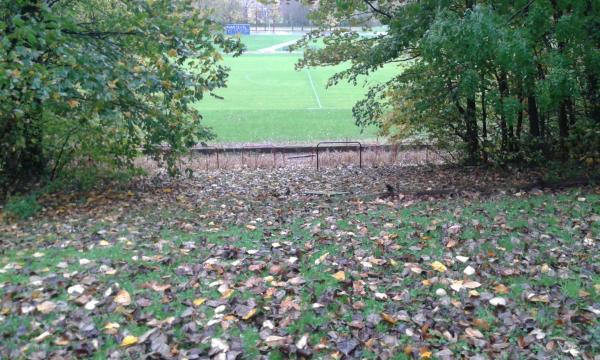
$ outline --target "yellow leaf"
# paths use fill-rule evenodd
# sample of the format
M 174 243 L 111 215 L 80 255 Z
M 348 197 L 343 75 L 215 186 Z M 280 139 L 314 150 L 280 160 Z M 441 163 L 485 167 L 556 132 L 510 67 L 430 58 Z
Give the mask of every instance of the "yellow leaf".
M 345 273 L 344 271 L 340 271 L 336 273 L 331 276 L 338 281 L 345 281 L 346 277 L 345 278 Z
M 432 356 L 432 352 L 427 350 L 423 350 L 423 348 L 420 352 L 420 358 L 423 359 L 430 359 Z
M 256 308 L 252 308 L 248 313 L 244 315 L 242 319 L 244 320 L 248 320 L 252 318 L 256 313 L 257 312 Z
M 101 240 L 99 243 L 100 246 L 106 247 L 110 246 L 110 243 L 106 240 Z
M 222 299 L 226 299 L 230 297 L 231 297 L 232 293 L 233 295 L 234 290 L 232 289 L 227 289 L 222 295 Z
M 328 257 L 329 253 L 327 252 L 325 253 L 316 260 L 315 261 L 315 265 L 318 265 L 324 262 L 327 257 Z
M 138 337 L 130 335 L 126 336 L 125 336 L 120 345 L 122 347 L 127 347 L 136 344 L 138 341 Z
M 431 266 L 435 271 L 441 272 L 445 272 L 447 269 L 445 265 L 438 261 L 436 261 L 432 263 Z
M 120 305 L 125 306 L 131 304 L 131 298 L 129 294 L 126 290 L 122 289 L 117 294 L 114 299 L 114 302 Z
M 206 298 L 198 298 L 194 300 L 193 301 L 193 305 L 197 307 L 201 306 L 206 300 Z
M 171 57 L 176 57 L 177 55 L 177 51 L 176 49 L 172 49 L 168 51 L 168 55 Z

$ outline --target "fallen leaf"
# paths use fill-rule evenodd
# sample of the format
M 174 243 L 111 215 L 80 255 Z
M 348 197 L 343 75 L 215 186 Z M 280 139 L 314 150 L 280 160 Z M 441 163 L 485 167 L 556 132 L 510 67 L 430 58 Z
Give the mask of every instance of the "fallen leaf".
M 120 345 L 122 347 L 127 347 L 136 344 L 138 341 L 138 337 L 130 335 L 124 337 Z
M 465 332 L 467 336 L 477 338 L 484 338 L 483 334 L 478 330 L 473 328 L 468 327 L 468 328 L 465 329 Z
M 241 318 L 244 320 L 248 320 L 252 318 L 256 313 L 257 312 L 256 308 L 253 308 Z
M 499 284 L 494 287 L 494 292 L 497 294 L 508 294 L 510 291 L 510 289 L 504 285 L 503 284 Z
M 85 304 L 84 308 L 87 310 L 94 310 L 96 306 L 99 302 L 98 300 L 93 299 L 91 300 Z
M 322 255 L 316 260 L 315 261 L 315 265 L 318 265 L 324 262 L 325 260 L 329 255 L 329 253 L 327 252 Z
M 431 267 L 436 271 L 440 272 L 444 272 L 448 269 L 447 268 L 445 265 L 438 261 L 434 261 L 436 262 L 431 263 Z
M 343 271 L 339 271 L 332 275 L 332 277 L 338 281 L 345 281 L 346 277 L 345 276 L 345 272 Z
M 52 312 L 56 307 L 56 305 L 54 302 L 50 301 L 44 301 L 36 306 L 36 309 L 40 312 L 44 314 L 48 314 Z
M 121 326 L 117 323 L 115 323 L 109 322 L 108 324 L 107 322 L 103 328 L 104 329 L 104 333 L 111 335 L 115 335 L 120 327 Z
M 304 334 L 296 343 L 296 348 L 301 349 L 305 348 L 307 346 L 308 342 L 309 334 Z
M 200 305 L 204 304 L 207 299 L 205 298 L 197 298 L 193 300 L 193 305 L 197 307 L 202 306 Z
M 468 276 L 474 275 L 476 271 L 475 270 L 473 267 L 469 266 L 467 266 L 463 271 L 464 274 Z
M 278 347 L 282 346 L 286 343 L 287 339 L 286 337 L 271 335 L 272 336 L 268 336 L 265 340 L 265 343 L 270 347 Z
M 131 304 L 131 299 L 130 295 L 125 289 L 121 289 L 114 298 L 114 302 L 122 306 L 127 306 Z
M 491 305 L 496 306 L 506 306 L 507 302 L 505 298 L 497 297 L 495 297 L 491 299 L 490 298 L 489 302 Z
M 40 343 L 47 339 L 47 338 L 51 336 L 51 334 L 49 331 L 45 331 L 33 339 L 36 343 Z
M 77 285 L 72 286 L 67 289 L 67 293 L 70 295 L 74 296 L 78 296 L 84 293 L 85 292 L 85 288 L 81 285 L 77 284 Z
M 387 322 L 393 325 L 397 323 L 397 320 L 392 316 L 384 312 L 382 312 L 381 315 L 382 319 Z
M 374 295 L 377 300 L 383 301 L 388 299 L 388 295 L 384 293 L 376 292 Z

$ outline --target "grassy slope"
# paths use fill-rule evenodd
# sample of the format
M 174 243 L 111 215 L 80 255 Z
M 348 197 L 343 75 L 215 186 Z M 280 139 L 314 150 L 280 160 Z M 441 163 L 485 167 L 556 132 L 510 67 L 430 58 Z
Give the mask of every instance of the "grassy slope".
M 270 264 L 287 262 L 287 256 L 272 250 L 270 242 L 279 241 L 306 250 L 299 262 L 300 275 L 309 282 L 291 294 L 300 302 L 301 314 L 282 331 L 296 339 L 309 331 L 311 345 L 319 343 L 333 330 L 346 334 L 352 330 L 349 325 L 355 315 L 365 319 L 371 314 L 398 312 L 398 300 L 375 301 L 371 289 L 364 295 L 339 295 L 325 310 L 311 310 L 311 305 L 328 292 L 352 291 L 352 286 L 332 279 L 331 274 L 340 269 L 356 281 L 362 275 L 350 267 L 361 268 L 352 252 L 362 251 L 384 261 L 385 265 L 375 265 L 369 271 L 380 292 L 398 293 L 408 290 L 410 301 L 399 308 L 413 316 L 424 309 L 429 315 L 440 300 L 435 290 L 445 289 L 457 308 L 442 305 L 440 319 L 434 323 L 433 331 L 457 327 L 459 322 L 478 328 L 484 340 L 503 339 L 515 346 L 518 338 L 528 334 L 519 327 L 502 326 L 502 311 L 476 297 L 452 291 L 444 283 L 425 284 L 424 279 L 463 278 L 463 269 L 470 264 L 479 270 L 472 278 L 483 285 L 476 290 L 482 294 L 488 292 L 507 299 L 508 309 L 521 317 L 531 317 L 530 325 L 548 334 L 545 340 L 531 344 L 528 351 L 541 352 L 550 338 L 577 344 L 587 351 L 599 350 L 598 345 L 581 340 L 568 324 L 555 325 L 564 310 L 585 315 L 587 307 L 599 301 L 600 276 L 589 272 L 589 262 L 597 258 L 593 251 L 588 254 L 582 240 L 584 234 L 579 227 L 590 214 L 600 212 L 598 195 L 587 194 L 584 203 L 576 199 L 583 194 L 567 193 L 556 196 L 552 195 L 477 201 L 473 203 L 460 200 L 421 203 L 405 208 L 391 208 L 383 204 L 345 218 L 336 218 L 337 233 L 354 232 L 363 227 L 366 232 L 307 248 L 315 239 L 300 220 L 286 225 L 289 235 L 264 239 L 269 227 L 260 224 L 255 232 L 233 221 L 220 224 L 220 231 L 180 231 L 175 226 L 162 229 L 143 228 L 163 243 L 157 253 L 148 241 L 128 229 L 139 220 L 136 216 L 171 219 L 175 223 L 192 221 L 199 222 L 198 214 L 180 210 L 159 214 L 152 208 L 146 215 L 138 212 L 119 220 L 120 231 L 103 235 L 108 246 L 90 246 L 81 253 L 82 241 L 77 240 L 67 247 L 33 248 L 7 251 L 1 259 L 0 284 L 6 287 L 24 283 L 24 288 L 12 288 L 13 294 L 28 298 L 35 286 L 30 283 L 30 274 L 73 273 L 76 279 L 66 279 L 66 286 L 44 285 L 52 290 L 52 301 L 64 301 L 69 310 L 55 310 L 51 315 L 42 315 L 37 312 L 21 315 L 12 311 L 5 313 L 0 322 L 0 333 L 9 340 L 3 350 L 20 348 L 29 343 L 21 355 L 42 349 L 51 351 L 65 348 L 54 344 L 60 333 L 67 332 L 60 321 L 52 327 L 55 334 L 36 344 L 30 338 L 39 334 L 32 325 L 36 321 L 46 324 L 57 318 L 57 313 L 75 314 L 76 305 L 64 290 L 88 274 L 94 277 L 99 299 L 110 284 L 118 283 L 136 299 L 150 299 L 150 305 L 140 310 L 151 318 L 166 319 L 171 316 L 178 318 L 199 298 L 218 301 L 224 297 L 208 284 L 222 276 L 212 273 L 195 288 L 180 291 L 165 304 L 165 296 L 146 287 L 149 282 L 176 286 L 189 280 L 187 276 L 175 274 L 175 269 L 215 255 L 216 249 L 235 247 L 262 250 L 254 257 L 248 257 L 243 250 L 238 255 L 247 259 L 237 268 L 217 256 L 231 274 L 226 278 L 238 287 L 229 301 L 254 298 L 261 304 L 278 307 L 278 300 L 257 295 L 242 284 L 255 274 L 247 270 L 247 261 L 254 263 L 264 260 L 268 265 L 256 275 L 267 276 Z M 448 348 L 456 355 L 475 354 L 483 350 L 462 336 L 457 342 L 449 342 L 440 335 L 428 336 L 419 342 L 382 320 L 376 327 L 378 335 L 398 336 L 397 352 L 411 348 L 439 349 Z M 242 338 L 250 359 L 256 356 L 260 324 L 270 314 L 266 312 L 248 322 L 234 317 L 228 328 L 220 331 L 221 337 Z M 112 310 L 108 301 L 90 314 L 99 330 L 111 321 L 120 324 L 119 334 L 128 333 L 140 336 L 151 327 Z M 176 322 L 169 336 L 169 344 L 179 344 L 182 349 L 193 347 L 208 349 L 208 341 L 199 344 L 191 342 L 182 328 L 183 322 Z M 88 228 L 90 222 L 75 223 L 74 239 L 87 237 L 96 231 L 117 226 L 108 220 L 103 220 Z M 100 359 L 116 349 L 122 335 L 99 334 L 100 348 L 96 354 Z M 451 249 L 444 245 L 448 235 L 441 224 L 461 224 L 462 230 L 456 238 L 459 242 Z M 401 275 L 405 262 L 416 262 L 420 258 L 429 260 L 420 264 L 426 273 Z M 399 247 L 393 251 L 383 251 L 379 241 L 383 224 L 389 224 L 383 239 L 391 238 Z M 199 324 L 203 325 L 215 315 L 212 306 L 197 306 Z M 527 300 L 524 293 L 549 294 L 552 306 L 544 302 Z M 442 274 L 431 270 L 429 263 L 435 260 L 446 262 L 448 270 Z M 333 205 L 315 218 L 314 222 L 327 223 L 326 216 L 336 216 Z M 198 249 L 187 252 L 181 251 L 186 241 L 204 243 Z M 600 236 L 600 223 L 593 223 L 588 229 L 591 239 Z M 101 263 L 118 269 L 112 276 L 98 270 Z M 583 333 L 593 332 L 593 323 L 577 323 Z M 347 304 L 349 297 L 355 303 L 362 301 L 365 308 L 352 310 Z M 466 256 L 470 260 L 465 264 L 453 260 L 452 254 Z M 363 346 L 361 358 L 375 358 L 374 353 Z M 500 275 L 504 268 L 523 272 L 510 276 Z M 147 254 L 153 259 L 140 262 L 131 258 Z M 330 258 L 315 267 L 315 261 L 328 253 Z M 199 228 L 210 227 L 209 219 L 196 224 Z M 205 242 L 216 246 L 209 254 Z M 531 239 L 541 234 L 547 238 L 543 241 Z M 91 260 L 91 264 L 80 265 L 82 258 Z M 325 357 L 332 348 L 316 353 Z M 50 242 L 52 234 L 39 234 Z M 465 309 L 476 303 L 475 309 L 461 310 L 464 302 Z M 567 253 L 568 257 L 558 258 L 559 253 Z M 498 284 L 507 289 L 498 293 Z M 10 311 L 11 301 L 4 305 Z M 23 267 L 5 266 L 16 263 Z M 273 356 L 278 350 L 268 349 Z

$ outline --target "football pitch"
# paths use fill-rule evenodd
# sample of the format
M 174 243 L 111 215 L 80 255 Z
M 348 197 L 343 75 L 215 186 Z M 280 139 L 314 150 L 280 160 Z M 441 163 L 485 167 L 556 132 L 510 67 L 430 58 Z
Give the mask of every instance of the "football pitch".
M 368 128 L 363 131 L 355 125 L 351 108 L 365 93 L 368 88 L 344 83 L 326 89 L 327 80 L 335 73 L 343 69 L 343 66 L 295 70 L 294 65 L 301 55 L 280 52 L 259 54 L 254 51 L 295 40 L 295 36 L 256 35 L 242 38 L 251 52 L 236 58 L 230 57 L 225 58 L 225 64 L 231 68 L 228 87 L 216 92 L 225 99 L 207 98 L 196 105 L 204 119 L 204 124 L 210 126 L 218 137 L 215 142 L 221 143 L 308 143 L 324 140 L 371 140 L 377 138 L 376 129 Z M 390 78 L 400 70 L 396 66 L 378 72 L 367 79 L 367 84 L 373 84 Z

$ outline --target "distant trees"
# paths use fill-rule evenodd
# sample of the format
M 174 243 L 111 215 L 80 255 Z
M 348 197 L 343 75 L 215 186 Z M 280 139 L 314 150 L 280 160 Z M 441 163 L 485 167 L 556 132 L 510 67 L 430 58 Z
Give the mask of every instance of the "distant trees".
M 0 2 L 0 193 L 22 188 L 36 181 L 55 177 L 65 166 L 84 163 L 127 164 L 142 152 L 162 159 L 173 165 L 174 157 L 211 134 L 200 122 L 201 117 L 193 104 L 214 90 L 225 85 L 228 69 L 220 64 L 221 52 L 241 54 L 241 43 L 224 37 L 220 27 L 189 5 L 191 1 L 153 0 L 108 1 L 98 0 L 65 1 L 61 0 L 16 0 Z M 157 150 L 158 145 L 168 144 L 171 150 L 168 154 Z
M 290 26 L 293 30 L 295 27 L 301 30 L 310 25 L 310 22 L 308 17 L 310 10 L 308 6 L 298 1 L 292 1 L 280 0 L 280 12 L 284 25 Z
M 255 25 L 265 25 L 269 24 L 274 25 L 296 27 L 302 28 L 309 25 L 308 15 L 311 7 L 297 0 L 195 0 L 195 6 L 201 9 L 210 10 L 212 19 L 223 24 L 230 23 L 249 23 Z
M 525 0 L 495 1 L 473 0 L 448 1 L 430 0 L 417 1 L 367 0 L 338 1 L 334 0 L 321 0 L 311 18 L 325 30 L 333 18 L 354 25 L 375 18 L 387 27 L 387 32 L 371 37 L 363 37 L 350 30 L 314 32 L 306 37 L 304 44 L 317 37 L 324 37 L 326 46 L 320 49 L 308 47 L 300 66 L 333 65 L 348 61 L 352 67 L 332 77 L 331 83 L 342 81 L 356 82 L 361 75 L 368 75 L 384 66 L 399 66 L 398 75 L 386 83 L 370 88 L 367 96 L 354 107 L 354 114 L 359 125 L 377 124 L 386 133 L 397 139 L 424 133 L 439 144 L 462 150 L 469 164 L 492 160 L 500 162 L 551 159 L 585 159 L 589 164 L 600 158 L 600 2 L 593 0 Z

